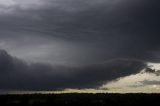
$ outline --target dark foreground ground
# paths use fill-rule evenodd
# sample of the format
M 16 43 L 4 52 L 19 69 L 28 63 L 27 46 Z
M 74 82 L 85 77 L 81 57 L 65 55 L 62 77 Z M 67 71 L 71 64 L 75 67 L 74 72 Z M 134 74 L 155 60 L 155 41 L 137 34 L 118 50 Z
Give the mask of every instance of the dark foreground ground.
M 153 106 L 153 105 L 160 106 L 160 94 L 25 94 L 23 95 L 0 95 L 0 106 L 8 105 L 13 106 L 17 105 L 22 106 L 28 105 L 30 106 L 34 105 L 39 106 L 45 106 L 49 105 L 54 106 L 62 106 L 66 105 L 71 106 L 114 106 L 125 105 L 129 106 L 133 105 L 134 106 L 139 105 L 143 105 L 145 104 Z

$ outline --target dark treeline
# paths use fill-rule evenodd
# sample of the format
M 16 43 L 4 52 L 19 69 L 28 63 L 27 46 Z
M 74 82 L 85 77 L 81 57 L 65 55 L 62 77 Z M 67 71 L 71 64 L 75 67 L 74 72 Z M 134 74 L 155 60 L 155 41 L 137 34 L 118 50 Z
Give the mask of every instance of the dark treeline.
M 48 105 L 55 106 L 62 106 L 66 105 L 71 106 L 103 106 L 103 105 L 107 106 L 111 106 L 116 105 L 114 106 L 124 105 L 130 106 L 131 105 L 137 106 L 135 105 L 142 105 L 146 104 L 149 105 L 153 105 L 155 104 L 160 106 L 160 94 L 24 94 L 22 95 L 0 95 L 0 106 L 9 105 L 17 105 L 21 106 L 26 105 L 32 106 L 33 105 L 44 106 Z

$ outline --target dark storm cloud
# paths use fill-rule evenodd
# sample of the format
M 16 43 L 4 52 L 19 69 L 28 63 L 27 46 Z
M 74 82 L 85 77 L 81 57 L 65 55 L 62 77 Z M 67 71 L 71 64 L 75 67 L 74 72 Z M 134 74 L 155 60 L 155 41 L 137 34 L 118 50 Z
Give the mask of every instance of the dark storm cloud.
M 121 77 L 137 73 L 146 66 L 143 62 L 135 60 L 120 59 L 114 60 L 108 62 L 97 64 L 80 67 L 75 67 L 57 66 L 53 66 L 45 64 L 37 63 L 28 64 L 23 61 L 9 55 L 6 51 L 2 50 L 0 50 L 0 89 L 17 90 L 52 90 L 56 89 L 75 88 L 87 88 L 98 87 L 107 82 L 118 78 Z
M 0 17 L 0 26 L 2 35 L 7 32 L 8 33 L 16 32 L 21 34 L 24 33 L 29 35 L 33 32 L 42 36 L 51 36 L 69 41 L 78 42 L 82 43 L 85 42 L 91 42 L 91 44 L 85 46 L 89 48 L 94 46 L 93 54 L 88 51 L 91 55 L 89 59 L 93 58 L 101 60 L 107 60 L 117 58 L 127 58 L 140 59 L 152 62 L 159 62 L 160 58 L 159 57 L 160 52 L 159 48 L 160 44 L 159 41 L 160 37 L 159 36 L 160 32 L 159 30 L 160 26 L 160 22 L 159 20 L 160 16 L 159 12 L 160 8 L 158 4 L 160 3 L 159 1 L 155 0 L 111 0 L 100 0 L 99 2 L 95 0 L 88 0 L 84 1 L 80 0 L 59 0 L 47 0 L 42 6 L 35 8 L 29 8 L 25 9 L 21 8 L 16 5 L 15 11 L 11 14 L 2 14 Z M 101 53 L 97 53 L 96 51 L 101 51 Z
M 28 50 L 36 55 L 32 56 L 34 61 L 34 56 L 37 58 L 44 56 L 43 61 L 52 58 L 50 61 L 63 60 L 67 58 L 67 62 L 70 63 L 73 57 L 76 67 L 61 66 L 36 63 L 37 64 L 28 64 L 7 54 L 5 51 L 1 51 L 0 62 L 0 70 L 1 74 L 0 87 L 6 89 L 41 89 L 74 88 L 80 88 L 95 87 L 112 80 L 121 77 L 136 73 L 145 67 L 144 61 L 147 62 L 160 62 L 160 44 L 159 39 L 160 29 L 160 16 L 159 12 L 160 8 L 158 0 L 84 0 L 86 1 L 78 0 L 44 0 L 36 0 L 38 5 L 33 5 L 35 4 L 34 0 L 28 0 L 28 3 L 21 0 L 14 0 L 16 1 L 14 5 L 7 5 L 0 6 L 0 38 L 2 42 L 2 47 L 8 51 L 12 52 L 15 47 L 18 58 L 20 54 L 28 55 Z M 53 44 L 57 38 L 66 42 L 62 45 L 61 40 L 56 40 L 60 44 Z M 44 45 L 51 46 L 50 48 L 44 49 L 38 47 Z M 79 63 L 88 64 L 96 63 L 96 64 L 84 66 L 80 66 Z M 38 40 L 39 37 L 47 38 L 47 40 Z M 73 47 L 68 44 L 68 42 L 72 42 Z M 53 49 L 53 45 L 56 45 L 57 49 Z M 58 51 L 61 45 L 63 50 Z M 24 52 L 19 52 L 18 48 Z M 65 54 L 59 56 L 62 52 Z M 44 55 L 41 51 L 45 51 Z M 37 55 L 39 52 L 43 54 Z M 57 50 L 55 57 L 55 50 Z M 24 38 L 23 40 L 19 38 Z M 34 51 L 35 49 L 38 53 Z
M 145 73 L 149 73 L 154 74 L 158 76 L 160 75 L 160 70 L 151 69 L 150 67 L 146 68 L 144 71 Z

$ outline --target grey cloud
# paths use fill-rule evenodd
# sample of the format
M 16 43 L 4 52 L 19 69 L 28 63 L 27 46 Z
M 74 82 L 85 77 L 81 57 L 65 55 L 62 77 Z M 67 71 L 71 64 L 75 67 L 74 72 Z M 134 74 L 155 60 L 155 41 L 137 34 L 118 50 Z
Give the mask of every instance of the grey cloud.
M 145 80 L 140 82 L 144 85 L 160 85 L 160 81 L 155 81 L 157 80 L 153 81 L 155 80 L 151 81 L 149 80 Z
M 126 87 L 135 88 L 144 87 L 144 85 L 142 84 L 140 85 L 129 85 Z
M 139 84 L 138 85 L 134 84 L 136 85 L 129 85 L 126 87 L 135 88 L 144 87 L 150 85 L 160 85 L 160 81 L 156 80 L 142 80 L 144 81 L 139 81 Z
M 43 64 L 38 63 L 34 64 L 29 64 L 24 62 L 9 55 L 3 51 L 1 55 L 2 60 L 0 60 L 3 66 L 0 65 L 2 74 L 1 83 L 2 87 L 16 89 L 16 86 L 20 84 L 17 88 L 25 89 L 33 89 L 39 88 L 44 89 L 72 87 L 78 88 L 85 87 L 93 87 L 100 85 L 104 82 L 134 73 L 145 67 L 144 62 L 160 62 L 160 48 L 159 37 L 160 32 L 159 30 L 160 26 L 159 1 L 155 0 L 84 0 L 86 1 L 78 0 L 47 0 L 43 1 L 43 5 L 35 6 L 37 8 L 31 8 L 34 5 L 29 5 L 19 0 L 14 0 L 18 3 L 9 7 L 14 10 L 9 12 L 11 13 L 0 14 L 0 41 L 1 47 L 8 51 L 15 54 L 16 57 L 22 57 L 19 55 L 28 55 L 28 51 L 31 53 L 44 53 L 32 58 L 31 61 L 35 61 L 35 57 L 38 58 L 38 62 L 42 62 L 48 60 L 53 61 L 58 63 L 59 61 L 67 63 L 75 63 L 77 67 L 62 66 Z M 37 48 L 44 45 L 47 45 L 47 49 Z M 21 8 L 24 4 L 30 8 Z M 42 39 L 38 40 L 42 37 L 48 39 L 46 40 Z M 56 40 L 60 43 L 57 45 L 55 44 Z M 30 55 L 26 58 L 22 58 L 26 61 Z M 87 66 L 78 65 L 82 63 Z M 27 1 L 35 4 L 31 0 Z M 1 42 L 5 40 L 5 44 Z M 56 45 L 57 49 L 53 48 Z M 2 6 L 3 9 L 7 8 Z M 103 64 L 97 64 L 99 63 L 105 63 Z M 7 82 L 13 82 L 12 84 Z M 87 65 L 92 64 L 94 65 Z M 63 71 L 56 71 L 61 70 Z
M 89 0 L 85 1 L 79 0 L 67 0 L 69 1 L 64 0 L 56 1 L 58 0 L 50 1 L 46 0 L 50 3 L 50 6 L 44 8 L 40 8 L 35 10 L 32 9 L 28 10 L 19 10 L 14 14 L 6 14 L 1 16 L 0 19 L 1 27 L 0 25 L 2 35 L 7 32 L 8 33 L 10 32 L 11 34 L 16 31 L 20 35 L 25 33 L 29 35 L 34 33 L 40 36 L 44 36 L 46 37 L 51 36 L 55 38 L 63 39 L 69 42 L 80 42 L 82 46 L 83 42 L 90 42 L 83 48 L 87 47 L 90 48 L 94 46 L 93 51 L 95 54 L 93 54 L 86 50 L 86 53 L 90 53 L 93 59 L 107 60 L 117 58 L 126 58 L 141 59 L 146 61 L 155 62 L 159 62 L 159 48 L 160 44 L 158 40 L 159 38 L 159 17 L 160 19 L 159 10 L 159 1 L 155 0 L 129 0 L 131 1 L 125 0 L 120 1 L 116 0 L 102 0 L 98 3 L 95 1 Z M 98 53 L 95 51 L 102 51 L 101 55 Z M 70 9 L 73 11 L 66 11 Z
M 149 67 L 147 67 L 144 71 L 145 73 L 149 73 L 154 74 L 158 76 L 160 75 L 160 70 L 156 70 Z
M 6 51 L 2 50 L 0 50 L 0 89 L 13 90 L 53 90 L 57 89 L 74 88 L 93 88 L 98 87 L 107 82 L 118 78 L 121 77 L 137 73 L 145 67 L 147 66 L 142 61 L 134 60 L 122 59 L 118 59 L 110 61 L 103 63 L 84 66 L 78 67 L 55 66 L 53 66 L 48 64 L 38 63 L 27 63 L 15 57 L 10 56 Z

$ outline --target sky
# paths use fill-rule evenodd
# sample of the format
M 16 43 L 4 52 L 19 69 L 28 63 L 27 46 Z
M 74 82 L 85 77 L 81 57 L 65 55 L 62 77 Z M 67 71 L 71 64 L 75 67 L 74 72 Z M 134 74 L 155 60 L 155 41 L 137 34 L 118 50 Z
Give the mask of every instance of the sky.
M 156 0 L 26 0 L 0 0 L 0 92 L 7 91 L 55 91 L 59 90 L 67 92 L 73 91 L 76 92 L 119 92 L 117 93 L 126 92 L 137 92 L 152 93 L 150 92 L 160 93 L 160 41 L 159 43 L 160 35 L 160 12 L 159 14 L 160 9 L 159 5 L 160 1 Z

